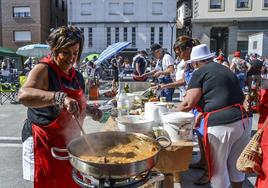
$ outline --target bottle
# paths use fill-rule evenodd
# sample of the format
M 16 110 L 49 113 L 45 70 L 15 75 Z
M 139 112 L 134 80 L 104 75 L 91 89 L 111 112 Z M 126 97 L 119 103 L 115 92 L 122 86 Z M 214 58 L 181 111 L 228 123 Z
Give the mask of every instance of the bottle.
M 129 84 L 127 82 L 124 87 L 124 89 L 125 93 L 129 93 Z
M 119 87 L 119 93 L 117 103 L 118 117 L 126 115 L 129 115 L 130 106 L 130 102 L 124 90 L 121 90 Z

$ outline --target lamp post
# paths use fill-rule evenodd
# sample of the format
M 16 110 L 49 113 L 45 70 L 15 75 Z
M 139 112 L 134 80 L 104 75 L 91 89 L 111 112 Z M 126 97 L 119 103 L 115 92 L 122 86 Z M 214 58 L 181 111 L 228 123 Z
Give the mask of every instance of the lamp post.
M 173 52 L 172 48 L 173 44 L 173 29 L 176 24 L 176 23 L 174 20 L 173 22 L 169 22 L 169 25 L 171 29 L 171 40 L 170 53 L 172 57 L 172 52 Z

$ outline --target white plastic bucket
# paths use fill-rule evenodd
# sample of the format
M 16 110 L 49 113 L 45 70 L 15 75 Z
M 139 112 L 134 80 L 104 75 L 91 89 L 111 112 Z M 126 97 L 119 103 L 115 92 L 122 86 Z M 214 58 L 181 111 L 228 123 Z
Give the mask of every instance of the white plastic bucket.
M 178 112 L 173 112 L 162 116 L 162 123 L 163 121 L 165 131 L 166 131 L 170 138 L 172 142 L 182 141 L 187 140 L 192 140 L 192 132 L 194 121 L 194 116 L 192 113 Z
M 147 134 L 153 131 L 152 130 L 153 121 L 151 120 L 146 119 L 144 116 L 136 115 L 126 115 L 124 116 L 123 116 L 116 118 L 117 124 L 118 122 L 118 127 L 120 131 L 129 132 L 133 132 Z

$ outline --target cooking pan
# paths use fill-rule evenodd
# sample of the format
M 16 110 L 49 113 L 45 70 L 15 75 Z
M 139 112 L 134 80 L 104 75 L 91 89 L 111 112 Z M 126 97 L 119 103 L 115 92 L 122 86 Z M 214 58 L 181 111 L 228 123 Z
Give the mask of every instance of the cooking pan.
M 88 134 L 85 135 L 87 142 L 85 140 L 84 136 L 81 136 L 71 141 L 68 145 L 66 149 L 62 149 L 54 147 L 51 148 L 51 152 L 53 157 L 60 160 L 68 160 L 75 169 L 82 173 L 86 175 L 92 176 L 99 179 L 126 179 L 138 175 L 151 169 L 156 165 L 159 155 L 159 151 L 163 148 L 168 147 L 171 143 L 169 139 L 165 137 L 159 137 L 155 140 L 145 135 L 137 133 L 131 133 L 115 131 L 109 131 L 105 132 L 100 132 Z M 152 144 L 156 149 L 155 154 L 151 156 L 146 159 L 129 163 L 115 164 L 92 162 L 82 160 L 79 156 L 80 156 L 87 151 L 87 153 L 96 155 L 101 156 L 104 149 L 111 148 L 119 144 L 125 144 L 130 142 L 134 139 L 139 139 L 141 142 L 146 141 L 146 144 Z M 165 146 L 161 146 L 157 140 L 167 140 L 168 144 Z M 56 152 L 60 153 L 65 152 L 69 154 L 64 157 L 57 155 Z M 90 143 L 90 152 L 87 143 Z

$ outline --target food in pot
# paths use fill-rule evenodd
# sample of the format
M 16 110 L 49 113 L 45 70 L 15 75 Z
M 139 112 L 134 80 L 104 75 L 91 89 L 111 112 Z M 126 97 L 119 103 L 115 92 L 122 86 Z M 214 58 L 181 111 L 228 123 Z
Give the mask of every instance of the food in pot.
M 112 147 L 105 148 L 103 152 L 100 153 L 102 154 L 97 155 L 86 153 L 79 156 L 80 159 L 87 162 L 97 163 L 118 164 L 131 163 L 139 161 L 144 160 L 153 156 L 158 152 L 157 146 L 148 141 L 139 139 L 137 138 L 133 138 L 130 143 L 121 144 L 121 143 Z

